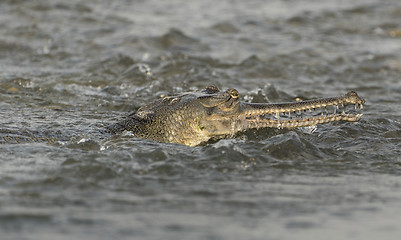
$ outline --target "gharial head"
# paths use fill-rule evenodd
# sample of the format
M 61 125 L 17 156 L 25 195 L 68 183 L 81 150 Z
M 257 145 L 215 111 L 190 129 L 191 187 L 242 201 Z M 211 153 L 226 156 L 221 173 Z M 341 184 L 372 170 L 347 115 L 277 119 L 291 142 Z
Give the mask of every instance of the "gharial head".
M 346 106 L 351 104 L 361 108 L 365 101 L 354 92 L 350 92 L 343 96 L 304 101 L 285 103 L 248 103 L 240 101 L 238 91 L 234 89 L 229 89 L 223 92 L 214 86 L 209 86 L 199 91 L 184 93 L 180 95 L 162 98 L 142 107 L 135 113 L 130 116 L 132 121 L 127 120 L 120 125 L 126 130 L 131 130 L 137 136 L 160 141 L 178 143 L 193 146 L 210 139 L 234 134 L 240 131 L 252 128 L 288 128 L 303 127 L 336 121 L 358 121 L 362 115 L 355 112 L 344 113 L 349 110 Z M 330 113 L 328 108 L 333 108 Z
M 222 135 L 232 134 L 231 124 L 233 119 L 240 110 L 240 104 L 238 91 L 234 89 L 228 89 L 222 93 L 216 86 L 209 86 L 202 90 L 184 93 L 176 96 L 170 96 L 162 98 L 142 107 L 135 113 L 129 116 L 135 119 L 138 123 L 133 131 L 135 135 L 164 142 L 173 142 L 192 146 L 208 140 L 212 137 Z

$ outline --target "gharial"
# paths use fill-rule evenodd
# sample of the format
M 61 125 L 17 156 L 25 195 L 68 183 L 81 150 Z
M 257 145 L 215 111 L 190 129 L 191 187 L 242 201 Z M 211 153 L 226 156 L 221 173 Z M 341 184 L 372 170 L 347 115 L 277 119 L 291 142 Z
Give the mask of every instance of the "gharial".
M 362 114 L 355 112 L 345 113 L 346 105 L 355 105 L 355 109 L 362 109 L 365 100 L 358 96 L 356 92 L 352 91 L 342 96 L 295 102 L 283 103 L 248 103 L 239 101 L 239 92 L 235 89 L 229 89 L 223 92 L 214 86 L 209 86 L 202 90 L 184 93 L 180 95 L 165 97 L 139 108 L 137 112 L 130 115 L 125 119 L 107 127 L 108 131 L 118 134 L 128 130 L 138 137 L 159 141 L 195 146 L 214 138 L 220 138 L 226 136 L 231 136 L 240 131 L 255 128 L 289 128 L 304 127 L 337 121 L 355 122 L 361 118 Z M 314 114 L 314 109 L 323 109 L 319 114 Z M 326 108 L 333 108 L 330 114 Z M 305 113 L 311 111 L 309 115 Z

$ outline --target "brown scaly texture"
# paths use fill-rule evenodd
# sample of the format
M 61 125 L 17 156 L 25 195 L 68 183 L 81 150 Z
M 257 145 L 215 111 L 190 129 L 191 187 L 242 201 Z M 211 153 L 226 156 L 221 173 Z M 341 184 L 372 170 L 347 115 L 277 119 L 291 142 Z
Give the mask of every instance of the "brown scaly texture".
M 240 102 L 238 91 L 234 89 L 229 89 L 222 93 L 216 86 L 209 86 L 204 90 L 186 93 L 176 96 L 162 98 L 140 108 L 137 112 L 130 115 L 124 120 L 108 127 L 109 132 L 120 133 L 124 131 L 131 131 L 135 136 L 163 142 L 169 142 L 195 146 L 210 139 L 234 134 L 240 131 L 252 128 L 290 128 L 310 126 L 337 121 L 355 122 L 361 118 L 362 114 L 344 112 L 347 105 L 353 105 L 360 110 L 365 102 L 356 92 L 350 92 L 343 96 L 326 98 L 299 102 L 267 104 L 263 103 L 250 103 Z M 313 114 L 316 110 L 321 108 L 325 110 L 319 115 Z M 310 115 L 304 113 L 309 111 L 314 112 Z M 328 110 L 331 106 L 332 110 Z

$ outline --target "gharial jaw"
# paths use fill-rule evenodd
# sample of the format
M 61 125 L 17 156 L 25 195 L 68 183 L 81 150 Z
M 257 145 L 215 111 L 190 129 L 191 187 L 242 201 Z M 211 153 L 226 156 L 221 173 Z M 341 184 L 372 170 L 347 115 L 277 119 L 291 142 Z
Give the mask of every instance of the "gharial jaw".
M 277 128 L 289 128 L 304 127 L 337 121 L 345 121 L 352 122 L 359 121 L 363 114 L 357 113 L 347 113 L 345 112 L 348 105 L 354 105 L 354 110 L 362 109 L 365 102 L 356 92 L 352 91 L 343 96 L 304 101 L 289 103 L 267 104 L 254 104 L 244 103 L 242 115 L 244 115 L 249 128 L 262 128 L 266 127 Z M 330 113 L 329 107 L 332 107 L 332 112 Z
M 201 125 L 210 137 L 222 135 L 232 135 L 243 130 L 255 128 L 292 128 L 312 126 L 319 124 L 340 121 L 345 121 L 352 122 L 359 121 L 362 115 L 355 110 L 362 109 L 365 102 L 356 92 L 352 91 L 343 96 L 326 98 L 296 102 L 267 104 L 263 103 L 249 103 L 239 102 L 237 109 L 230 114 L 211 116 L 201 121 Z M 350 110 L 348 105 L 354 105 L 355 112 L 351 113 L 345 113 Z M 329 108 L 333 108 L 330 114 Z

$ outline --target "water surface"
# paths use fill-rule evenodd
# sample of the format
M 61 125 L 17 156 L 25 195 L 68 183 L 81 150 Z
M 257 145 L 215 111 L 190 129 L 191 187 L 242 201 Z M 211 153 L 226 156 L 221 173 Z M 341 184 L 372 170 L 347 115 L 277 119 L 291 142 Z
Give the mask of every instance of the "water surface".
M 188 3 L 184 1 L 156 1 L 101 0 L 77 1 L 40 0 L 36 1 L 10 0 L 0 2 L 0 225 L 1 239 L 292 239 L 398 239 L 401 233 L 401 106 L 401 4 L 398 0 L 338 1 L 202 1 Z M 263 129 L 243 132 L 230 139 L 224 139 L 193 148 L 174 144 L 159 143 L 136 138 L 128 134 L 117 136 L 102 136 L 97 130 L 118 120 L 154 99 L 183 91 L 199 89 L 213 83 L 222 89 L 237 88 L 244 102 L 277 102 L 333 96 L 355 90 L 366 99 L 363 118 L 358 123 L 332 123 L 311 128 L 291 130 Z M 55 142 L 29 142 L 30 137 L 55 138 Z M 6 135 L 27 140 L 22 143 L 6 142 Z

